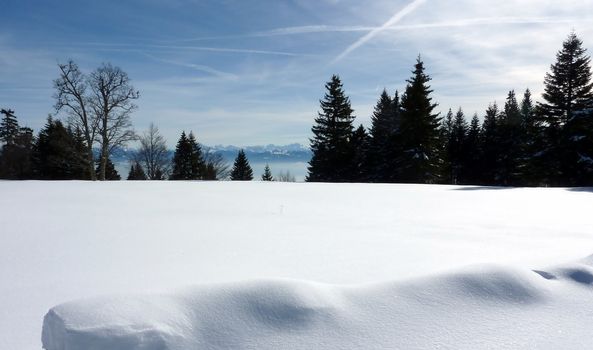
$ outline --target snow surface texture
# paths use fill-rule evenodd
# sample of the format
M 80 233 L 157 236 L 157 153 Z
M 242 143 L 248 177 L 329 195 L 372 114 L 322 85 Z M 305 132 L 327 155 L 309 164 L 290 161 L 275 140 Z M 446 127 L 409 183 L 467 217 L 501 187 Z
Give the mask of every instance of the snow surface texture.
M 430 348 L 535 348 L 593 348 L 590 335 L 592 324 L 589 263 L 577 263 L 555 268 L 545 268 L 593 254 L 592 189 L 510 189 L 444 186 L 398 185 L 166 182 L 0 182 L 0 350 L 40 350 L 43 316 L 54 306 L 69 300 L 88 300 L 52 309 L 45 334 L 57 344 L 61 341 L 87 341 L 92 328 L 97 326 L 97 343 L 106 339 L 128 339 L 132 344 L 141 337 L 148 344 L 175 344 L 190 339 L 211 348 L 232 348 L 235 344 L 248 348 L 306 348 L 348 348 L 393 348 L 398 344 Z M 490 262 L 505 268 L 463 267 Z M 177 288 L 192 285 L 201 286 L 173 293 Z M 91 299 L 103 295 L 117 295 L 103 299 Z
M 593 342 L 590 335 L 593 316 L 593 269 L 590 264 L 572 264 L 558 268 L 539 271 L 485 267 L 449 274 L 432 276 L 406 282 L 385 283 L 356 287 L 342 287 L 297 281 L 267 281 L 198 287 L 168 295 L 103 298 L 67 303 L 54 308 L 46 315 L 43 330 L 43 343 L 46 350 L 84 349 L 92 350 L 286 349 L 592 349 Z

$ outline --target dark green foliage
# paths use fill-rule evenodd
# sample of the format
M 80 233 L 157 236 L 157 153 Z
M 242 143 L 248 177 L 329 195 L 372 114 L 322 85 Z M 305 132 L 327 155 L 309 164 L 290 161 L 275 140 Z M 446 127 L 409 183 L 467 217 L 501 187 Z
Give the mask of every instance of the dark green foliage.
M 29 179 L 33 177 L 33 172 L 31 159 L 34 139 L 32 129 L 25 127 L 19 127 L 17 118 L 14 114 L 14 111 L 2 109 L 0 112 L 3 116 L 0 125 L 0 141 L 3 142 L 0 155 L 0 178 L 5 179 Z
M 449 137 L 447 141 L 447 149 L 450 172 L 449 175 L 451 184 L 465 183 L 464 175 L 468 151 L 466 147 L 468 129 L 468 125 L 463 112 L 460 107 L 453 120 Z
M 465 157 L 463 177 L 462 183 L 475 185 L 480 183 L 482 168 L 481 169 L 482 150 L 481 133 L 479 120 L 477 114 L 474 114 L 471 120 L 464 147 L 465 153 Z
M 505 186 L 514 186 L 522 184 L 520 168 L 521 160 L 523 158 L 522 151 L 523 136 L 522 119 L 521 111 L 513 89 L 508 94 L 503 111 L 500 116 L 500 120 L 498 134 L 499 145 L 498 174 L 498 184 Z
M 345 94 L 339 77 L 334 74 L 331 81 L 325 84 L 326 91 L 324 99 L 320 101 L 321 110 L 315 120 L 315 124 L 312 128 L 313 136 L 311 143 L 312 158 L 309 164 L 306 181 L 313 182 L 323 181 L 328 182 L 344 182 L 352 180 L 353 158 L 354 151 L 350 141 L 353 133 L 353 122 L 354 118 L 349 99 Z
M 442 149 L 439 128 L 440 119 L 437 113 L 433 113 L 436 105 L 430 96 L 432 92 L 428 83 L 431 79 L 425 72 L 424 65 L 419 56 L 413 74 L 409 81 L 401 101 L 401 112 L 400 129 L 401 151 L 398 161 L 398 180 L 402 182 L 423 183 L 435 183 L 441 180 L 442 165 L 441 151 Z
M 114 164 L 113 163 L 110 158 L 107 158 L 106 162 L 105 163 L 105 180 L 108 181 L 117 181 L 121 180 L 121 177 L 115 168 Z M 95 169 L 97 176 L 98 176 L 101 170 L 101 159 L 98 159 L 96 163 L 96 171 Z
M 0 142 L 7 144 L 13 144 L 19 135 L 19 127 L 18 122 L 13 110 L 9 109 L 1 109 L 0 114 L 2 114 L 2 118 L 0 122 Z
M 236 181 L 251 181 L 253 178 L 253 171 L 243 150 L 240 150 L 234 162 L 233 168 L 232 168 L 230 176 L 231 180 Z
M 33 163 L 35 178 L 49 180 L 90 179 L 86 157 L 86 147 L 80 132 L 73 132 L 71 128 L 66 128 L 60 120 L 54 120 L 49 116 L 46 125 L 39 133 L 33 149 Z
M 552 64 L 549 71 L 546 75 L 544 82 L 544 92 L 542 96 L 546 102 L 541 103 L 542 111 L 550 124 L 558 124 L 563 125 L 573 118 L 574 112 L 582 111 L 593 107 L 593 85 L 591 78 L 590 57 L 586 55 L 586 49 L 582 47 L 582 42 L 573 31 L 563 43 L 563 48 L 556 54 L 556 63 Z
M 133 163 L 131 167 L 128 175 L 127 180 L 147 180 L 147 177 L 142 167 L 139 162 L 138 163 L 137 161 Z
M 173 170 L 170 179 L 173 180 L 195 180 L 203 178 L 203 173 L 206 167 L 204 162 L 200 145 L 197 142 L 192 132 L 191 131 L 188 138 L 185 133 L 183 131 L 177 144 L 173 159 Z
M 262 181 L 274 181 L 274 179 L 272 175 L 271 170 L 268 164 L 267 163 L 264 169 L 264 172 L 261 177 Z
M 495 102 L 487 108 L 482 127 L 482 174 L 480 184 L 487 185 L 495 185 L 499 184 L 498 168 L 501 149 L 500 150 L 499 128 L 500 120 L 498 105 Z
M 368 138 L 368 150 L 366 158 L 367 179 L 372 182 L 393 182 L 396 171 L 396 162 L 394 161 L 398 152 L 398 139 L 400 108 L 399 94 L 397 92 L 392 100 L 384 89 L 371 117 L 372 124 Z
M 363 125 L 360 125 L 354 132 L 352 136 L 351 143 L 353 149 L 352 168 L 350 181 L 359 182 L 365 182 L 369 177 L 369 169 L 367 163 L 367 157 L 369 154 L 369 137 Z
M 590 160 L 593 156 L 593 151 L 590 146 L 592 134 L 593 84 L 591 80 L 592 76 L 590 61 L 582 42 L 574 32 L 563 42 L 563 48 L 557 53 L 556 62 L 552 65 L 544 80 L 544 92 L 542 96 L 546 102 L 540 104 L 538 110 L 539 116 L 547 125 L 546 135 L 547 139 L 545 154 L 552 163 L 552 168 L 547 177 L 556 184 L 575 186 L 593 185 L 593 164 Z

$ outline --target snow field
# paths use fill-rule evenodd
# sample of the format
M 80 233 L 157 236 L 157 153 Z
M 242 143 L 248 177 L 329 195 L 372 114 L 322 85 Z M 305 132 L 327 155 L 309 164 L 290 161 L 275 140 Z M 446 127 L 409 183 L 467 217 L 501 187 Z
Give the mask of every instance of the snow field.
M 340 322 L 337 329 L 317 321 L 300 334 L 352 335 L 350 341 L 377 339 L 376 345 L 366 344 L 365 349 L 394 342 L 395 335 L 424 344 L 432 339 L 442 324 L 473 325 L 480 339 L 488 339 L 490 333 L 506 334 L 498 317 L 517 329 L 533 330 L 533 338 L 561 331 L 577 348 L 582 329 L 590 329 L 585 316 L 592 316 L 585 300 L 591 300 L 587 282 L 587 272 L 570 278 L 559 272 L 550 281 L 530 270 L 554 271 L 545 268 L 593 254 L 593 191 L 586 189 L 503 189 L 470 187 L 407 185 L 191 182 L 0 182 L 0 187 L 0 306 L 0 349 L 40 349 L 43 316 L 53 307 L 69 301 L 108 295 L 104 305 L 110 305 L 119 297 L 129 301 L 141 293 L 151 305 L 159 295 L 184 309 L 204 308 L 209 312 L 183 322 L 192 327 L 193 342 L 205 333 L 216 339 L 216 330 L 209 333 L 198 325 L 207 323 L 228 308 L 216 306 L 214 295 L 230 295 L 255 284 L 266 291 L 279 284 L 291 295 L 311 294 L 312 299 L 321 290 L 331 290 L 329 313 Z M 465 267 L 483 263 L 499 265 L 507 273 L 536 290 L 540 298 L 522 308 L 504 298 L 500 303 L 479 303 L 462 292 L 447 293 L 453 282 L 439 284 L 440 278 L 468 273 Z M 80 330 L 68 315 L 77 314 L 97 327 L 114 327 L 112 309 L 105 309 L 105 322 L 98 322 L 81 301 L 81 310 L 66 309 L 56 320 Z M 255 316 L 244 310 L 251 302 L 232 295 L 227 298 L 236 306 L 228 311 L 237 317 L 219 317 L 231 329 Z M 299 344 L 306 344 L 305 336 L 298 338 L 298 327 L 277 331 L 256 321 L 250 329 L 280 341 L 277 334 L 291 333 Z M 180 321 L 175 308 L 163 307 L 163 313 L 147 319 Z M 200 300 L 193 303 L 172 290 L 198 284 L 189 294 Z M 243 346 L 273 346 L 256 338 Z M 426 308 L 432 301 L 451 307 L 435 310 Z M 505 339 L 507 349 L 526 336 Z M 505 293 L 485 289 L 494 301 Z M 424 290 L 434 288 L 430 299 L 419 299 Z M 589 271 L 589 265 L 572 265 L 576 271 Z M 475 328 L 479 324 L 489 325 L 488 320 L 496 321 L 493 328 Z M 225 344 L 206 343 L 212 348 L 225 348 Z M 241 343 L 237 338 L 220 336 L 232 342 Z M 141 327 L 160 333 L 160 327 Z M 444 342 L 441 348 L 460 348 Z M 329 340 L 312 337 L 320 345 Z M 273 297 L 262 292 L 263 301 Z M 534 329 L 525 323 L 543 325 Z M 488 273 L 474 276 L 478 279 L 485 278 Z M 346 306 L 334 305 L 342 299 Z M 375 326 L 384 331 L 368 331 Z M 139 324 L 131 319 L 130 328 Z M 518 317 L 528 309 L 527 317 Z M 284 304 L 294 305 L 290 298 Z

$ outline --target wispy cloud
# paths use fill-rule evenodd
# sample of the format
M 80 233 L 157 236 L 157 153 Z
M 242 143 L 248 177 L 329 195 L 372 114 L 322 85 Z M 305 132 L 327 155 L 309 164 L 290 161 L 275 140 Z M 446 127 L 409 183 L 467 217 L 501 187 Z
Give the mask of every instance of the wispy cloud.
M 137 51 L 142 50 L 146 51 L 153 50 L 175 50 L 200 51 L 226 53 L 255 54 L 260 55 L 286 56 L 292 57 L 299 56 L 303 56 L 303 54 L 283 51 L 263 50 L 255 49 L 233 48 L 199 46 L 183 45 L 170 45 L 148 44 L 118 43 L 76 43 L 72 44 L 63 44 L 62 46 L 71 48 L 82 47 L 86 49 L 90 49 L 114 51 Z M 60 46 L 58 43 L 53 46 Z
M 359 47 L 363 45 L 388 28 L 396 24 L 407 15 L 411 13 L 422 4 L 427 0 L 414 0 L 402 9 L 396 13 L 386 22 L 381 26 L 372 30 L 347 48 L 332 61 L 332 63 L 336 63 L 344 58 L 353 51 Z
M 206 65 L 202 65 L 198 64 L 188 63 L 165 59 L 160 58 L 150 54 L 142 53 L 145 56 L 155 61 L 188 68 L 192 69 L 212 75 L 221 78 L 230 80 L 234 80 L 238 78 L 238 76 L 234 74 L 221 71 Z

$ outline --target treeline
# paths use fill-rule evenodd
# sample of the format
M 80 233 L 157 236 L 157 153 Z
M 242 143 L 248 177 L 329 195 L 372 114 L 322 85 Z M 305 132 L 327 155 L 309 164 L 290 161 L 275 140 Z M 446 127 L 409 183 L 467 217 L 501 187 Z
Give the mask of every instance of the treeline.
M 593 186 L 593 85 L 591 81 L 590 58 L 576 34 L 572 33 L 565 41 L 544 80 L 543 101 L 535 103 L 528 88 L 518 100 L 514 90 L 510 90 L 502 107 L 493 102 L 485 112 L 481 122 L 477 113 L 469 120 L 460 107 L 455 114 L 450 110 L 444 117 L 434 112 L 437 105 L 431 98 L 430 80 L 420 56 L 402 96 L 396 91 L 392 97 L 384 90 L 374 109 L 371 128 L 367 130 L 361 125 L 355 129 L 353 110 L 339 77 L 335 75 L 326 85 L 326 94 L 320 102 L 320 110 L 312 128 L 311 148 L 313 152 L 306 180 L 312 182 L 389 182 L 461 184 L 511 186 Z
M 182 131 L 172 159 L 166 147 L 166 141 L 153 123 L 143 135 L 137 135 L 132 128 L 131 114 L 137 107 L 133 102 L 139 98 L 139 92 L 134 89 L 126 73 L 119 68 L 106 63 L 87 75 L 83 74 L 72 60 L 66 64 L 58 64 L 59 76 L 54 82 L 55 113 L 62 112 L 67 115 L 67 124 L 51 116 L 36 136 L 31 128 L 20 126 L 14 111 L 10 109 L 1 109 L 0 132 L 0 179 L 78 180 L 121 180 L 120 176 L 110 158 L 116 148 L 124 146 L 131 141 L 139 141 L 140 147 L 132 156 L 128 180 L 219 180 L 229 178 L 233 180 L 253 180 L 253 172 L 245 154 L 241 149 L 231 169 L 219 153 L 202 149 L 192 132 L 187 135 Z M 261 180 L 273 180 L 268 166 Z
M 49 117 L 45 125 L 36 136 L 31 128 L 20 126 L 13 110 L 1 109 L 2 118 L 0 122 L 0 141 L 2 145 L 0 156 L 0 178 L 22 180 L 32 179 L 45 180 L 90 180 L 94 178 L 90 172 L 85 140 L 79 129 L 73 129 L 71 125 L 66 126 L 60 120 Z M 229 178 L 233 180 L 253 180 L 253 171 L 243 150 L 239 151 L 232 169 L 219 153 L 203 150 L 191 131 L 188 136 L 183 131 L 171 159 L 167 149 L 165 140 L 155 125 L 151 124 L 146 132 L 131 139 L 140 141 L 140 148 L 130 157 L 131 167 L 127 176 L 127 180 L 220 180 Z M 105 162 L 104 180 L 119 180 L 122 178 L 108 156 Z M 92 172 L 97 180 L 101 178 L 101 152 L 94 150 Z M 274 181 L 270 169 L 267 165 L 261 180 Z

